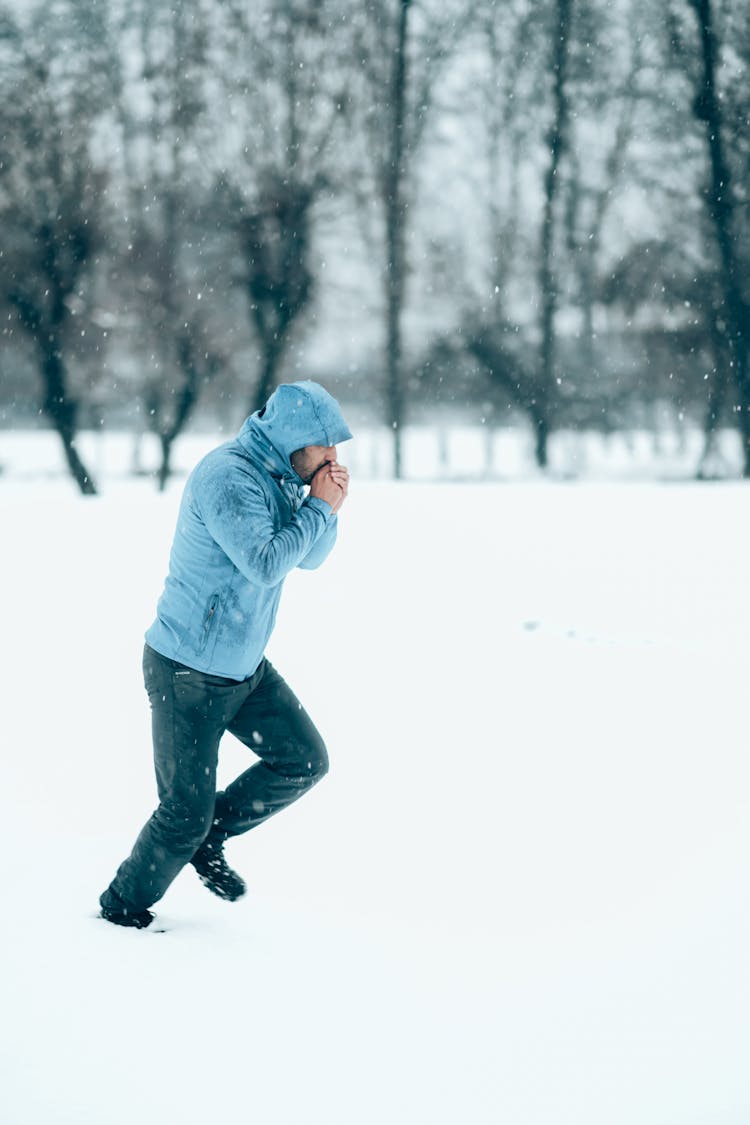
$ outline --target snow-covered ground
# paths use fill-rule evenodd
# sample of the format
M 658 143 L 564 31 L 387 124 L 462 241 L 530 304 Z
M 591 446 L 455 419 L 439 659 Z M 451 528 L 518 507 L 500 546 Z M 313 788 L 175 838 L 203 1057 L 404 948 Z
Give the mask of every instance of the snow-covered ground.
M 222 904 L 183 871 L 157 908 L 167 933 L 120 931 L 95 918 L 98 896 L 153 807 L 147 703 L 140 679 L 141 640 L 163 580 L 181 482 L 159 498 L 150 483 L 113 476 L 101 498 L 80 500 L 66 479 L 0 480 L 4 589 L 2 935 L 1 1125 L 198 1125 L 208 1121 L 302 1125 L 746 1125 L 750 1118 L 750 847 L 747 660 L 748 488 L 742 484 L 353 484 L 335 553 L 321 571 L 290 576 L 270 654 L 307 705 L 329 743 L 330 777 L 297 805 L 227 848 L 251 889 L 239 904 Z M 246 751 L 227 739 L 222 752 L 224 779 L 244 768 Z

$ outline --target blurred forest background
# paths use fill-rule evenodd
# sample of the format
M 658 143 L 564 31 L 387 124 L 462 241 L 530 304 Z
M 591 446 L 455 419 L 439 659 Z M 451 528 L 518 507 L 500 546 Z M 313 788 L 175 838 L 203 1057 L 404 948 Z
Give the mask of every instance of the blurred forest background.
M 162 488 L 170 476 L 174 444 L 188 428 L 231 434 L 281 380 L 316 377 L 340 398 L 354 423 L 388 429 L 392 476 L 404 476 L 403 435 L 409 426 L 443 427 L 452 420 L 494 432 L 522 429 L 542 472 L 555 434 L 700 434 L 692 471 L 697 476 L 750 475 L 750 20 L 745 0 L 370 0 L 52 0 L 38 5 L 6 2 L 0 10 L 0 309 L 2 324 L 0 429 L 55 429 L 81 492 L 94 494 L 97 484 L 75 438 L 84 430 L 151 434 L 160 455 L 152 470 Z M 728 463 L 718 439 L 730 432 L 738 456 Z

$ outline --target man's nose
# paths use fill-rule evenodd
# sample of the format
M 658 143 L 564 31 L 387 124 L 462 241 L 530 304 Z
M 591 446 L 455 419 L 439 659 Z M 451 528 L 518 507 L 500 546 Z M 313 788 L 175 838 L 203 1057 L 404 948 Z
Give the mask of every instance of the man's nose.
M 336 461 L 337 457 L 337 450 L 335 445 L 327 448 L 326 453 L 326 460 L 332 461 Z

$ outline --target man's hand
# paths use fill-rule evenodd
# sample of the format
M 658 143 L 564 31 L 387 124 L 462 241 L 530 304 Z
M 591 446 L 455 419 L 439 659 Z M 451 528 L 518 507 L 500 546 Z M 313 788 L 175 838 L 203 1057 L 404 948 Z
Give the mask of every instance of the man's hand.
M 339 509 L 348 495 L 349 474 L 348 469 L 337 462 L 326 462 L 313 477 L 310 488 L 310 495 L 317 497 L 329 503 L 335 514 Z

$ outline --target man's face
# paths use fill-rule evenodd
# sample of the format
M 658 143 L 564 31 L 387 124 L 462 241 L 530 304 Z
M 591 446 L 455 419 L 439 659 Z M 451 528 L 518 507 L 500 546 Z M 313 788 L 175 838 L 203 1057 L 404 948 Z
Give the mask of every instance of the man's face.
M 310 484 L 316 472 L 326 463 L 335 461 L 337 452 L 335 446 L 326 446 L 311 445 L 302 448 L 292 453 L 290 461 L 295 471 L 305 484 Z

